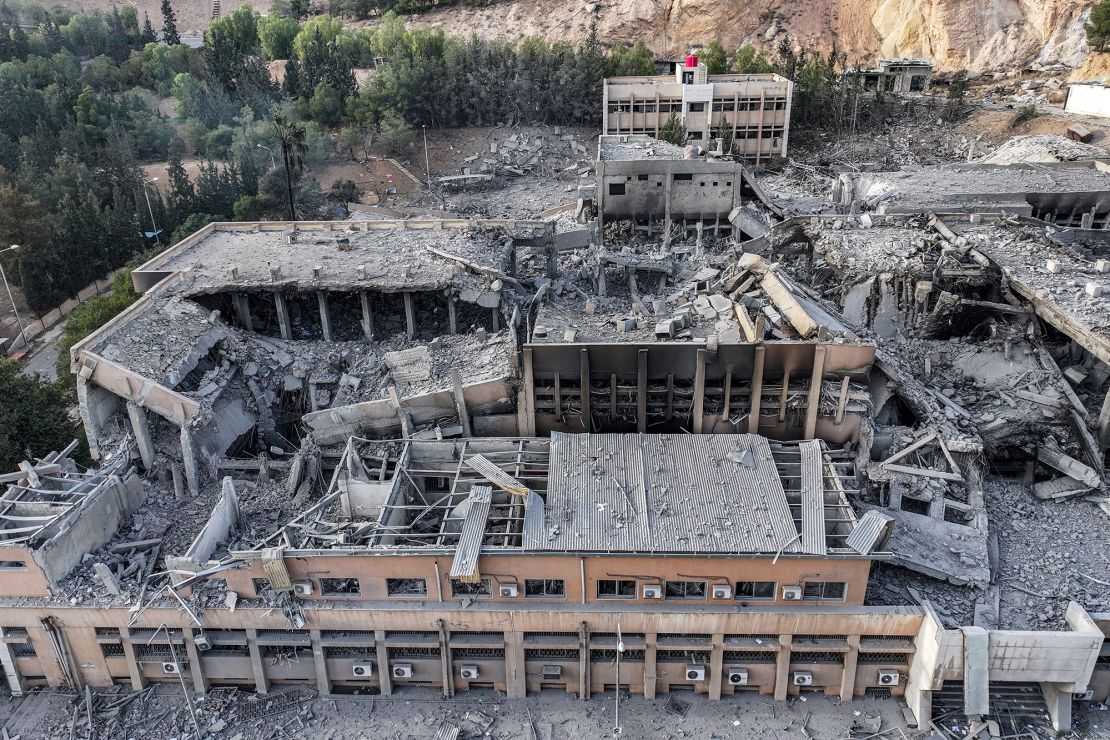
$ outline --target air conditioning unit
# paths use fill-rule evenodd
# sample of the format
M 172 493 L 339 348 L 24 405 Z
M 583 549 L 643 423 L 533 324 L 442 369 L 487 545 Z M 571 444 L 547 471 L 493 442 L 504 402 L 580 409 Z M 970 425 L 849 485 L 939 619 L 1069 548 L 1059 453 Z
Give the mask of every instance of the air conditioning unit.
M 1077 692 L 1073 692 L 1072 698 L 1076 701 L 1081 701 L 1086 702 L 1093 701 L 1093 690 L 1086 690 L 1088 691 Z
M 542 671 L 542 675 L 544 679 L 554 679 L 561 678 L 562 672 L 562 666 L 556 665 L 544 665 Z
M 685 676 L 687 681 L 704 681 L 706 673 L 705 667 L 701 665 L 687 665 L 685 669 Z
M 203 652 L 212 649 L 212 644 L 206 633 L 200 632 L 194 636 L 194 643 L 198 650 Z
M 659 585 L 645 585 L 642 587 L 643 599 L 662 599 L 662 587 Z
M 619 142 L 622 143 L 628 143 L 629 139 L 628 135 L 620 135 L 619 138 Z
M 742 686 L 748 684 L 748 670 L 741 668 L 729 669 L 728 676 L 728 683 L 731 685 L 737 685 Z
M 461 678 L 471 680 L 477 679 L 479 676 L 479 669 L 477 665 L 461 665 L 459 670 Z
M 711 597 L 714 599 L 732 599 L 732 588 L 727 585 L 714 585 L 711 589 Z
M 782 600 L 793 601 L 801 600 L 803 592 L 801 586 L 784 586 L 782 589 Z
M 373 662 L 360 662 L 352 664 L 352 675 L 357 678 L 367 678 L 373 675 Z
M 900 673 L 896 670 L 878 670 L 878 683 L 882 686 L 898 686 L 900 679 Z
M 392 666 L 392 676 L 395 678 L 411 678 L 413 674 L 412 665 L 407 663 L 399 663 Z
M 162 662 L 162 669 L 164 674 L 180 674 L 180 668 L 178 664 L 173 662 Z
M 797 686 L 813 686 L 813 675 L 809 672 L 799 672 L 793 672 L 793 684 Z
M 499 595 L 503 598 L 516 598 L 519 594 L 519 589 L 517 584 L 507 583 L 499 585 Z
M 295 581 L 293 584 L 294 593 L 298 596 L 309 596 L 313 594 L 313 586 L 311 581 L 305 580 L 300 581 Z

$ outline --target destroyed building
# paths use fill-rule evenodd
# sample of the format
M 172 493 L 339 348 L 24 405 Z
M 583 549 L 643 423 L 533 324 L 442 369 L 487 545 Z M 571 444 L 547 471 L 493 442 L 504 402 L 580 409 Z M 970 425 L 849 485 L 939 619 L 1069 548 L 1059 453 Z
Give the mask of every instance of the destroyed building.
M 785 156 L 788 150 L 790 107 L 793 82 L 776 74 L 728 74 L 710 75 L 705 64 L 692 54 L 676 67 L 674 75 L 612 77 L 604 80 L 602 134 L 643 134 L 658 138 L 662 128 L 674 113 L 686 130 L 689 140 L 708 149 L 718 148 L 711 141 L 718 133 L 723 122 L 727 120 L 738 156 L 757 165 L 778 156 Z
M 846 75 L 856 78 L 863 90 L 878 92 L 907 93 L 912 92 L 923 93 L 928 90 L 934 70 L 933 62 L 927 59 L 907 58 L 894 58 L 890 59 L 879 59 L 877 66 L 866 69 L 859 68 L 848 71 Z
M 711 228 L 716 235 L 737 228 L 748 238 L 765 234 L 773 217 L 782 215 L 781 210 L 766 197 L 753 174 L 737 160 L 716 158 L 713 153 L 704 158 L 691 146 L 685 149 L 645 135 L 600 135 L 595 169 L 597 181 L 594 202 L 603 227 L 606 220 L 628 220 L 644 224 L 650 236 L 658 229 L 666 238 L 675 222 L 690 228 Z

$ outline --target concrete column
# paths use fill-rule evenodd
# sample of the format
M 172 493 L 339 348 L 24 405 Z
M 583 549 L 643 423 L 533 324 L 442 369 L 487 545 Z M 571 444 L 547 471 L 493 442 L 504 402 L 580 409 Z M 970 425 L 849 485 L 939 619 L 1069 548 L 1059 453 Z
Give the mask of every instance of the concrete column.
M 359 295 L 362 314 L 362 326 L 365 338 L 371 342 L 373 339 L 373 317 L 370 300 L 370 294 L 366 291 L 360 291 Z
M 776 701 L 786 701 L 790 684 L 790 670 L 792 635 L 780 635 L 780 649 L 776 657 L 776 674 L 774 690 L 774 697 Z
M 142 674 L 138 664 L 134 646 L 125 635 L 122 641 L 122 645 L 125 659 L 127 664 L 131 682 L 132 690 L 137 692 L 145 688 L 145 679 Z
M 648 353 L 648 349 L 639 349 L 638 354 L 637 399 L 637 431 L 644 434 L 647 430 L 647 412 L 648 378 L 647 371 Z
M 449 699 L 455 695 L 455 690 L 452 657 L 450 647 L 450 635 L 444 619 L 436 619 L 438 629 L 442 679 L 442 694 L 445 699 Z M 442 602 L 442 590 L 439 588 L 440 599 Z M 439 578 L 438 565 L 437 563 L 437 584 Z
M 857 635 L 850 635 L 846 638 L 849 644 L 849 650 L 844 657 L 844 665 L 841 684 L 840 695 L 841 701 L 851 701 L 854 695 L 859 651 L 860 637 Z
M 91 392 L 88 381 L 79 374 L 77 380 L 77 392 L 78 402 L 90 452 L 90 456 L 94 459 L 99 459 L 99 440 L 101 433 L 101 426 L 99 420 L 93 411 L 91 401 Z
M 414 339 L 416 329 L 415 322 L 415 315 L 414 298 L 411 292 L 403 292 L 406 323 L 406 334 L 409 339 Z
M 591 665 L 589 643 L 589 628 L 586 622 L 581 622 L 579 630 L 579 698 L 584 701 L 589 700 L 591 689 L 591 682 L 590 669 Z
M 145 409 L 134 401 L 128 401 L 126 405 L 128 414 L 136 440 L 144 468 L 151 470 L 154 464 L 155 452 L 149 421 Z
M 523 377 L 525 385 L 524 402 L 524 412 L 520 432 L 524 436 L 535 436 L 535 420 L 536 416 L 533 356 L 532 349 L 525 347 L 523 351 Z
M 332 687 L 327 667 L 325 650 L 321 643 L 321 631 L 317 629 L 315 630 L 310 630 L 310 637 L 317 683 L 317 689 L 320 695 L 327 695 L 331 693 Z
M 317 291 L 317 297 L 321 322 L 323 337 L 325 341 L 332 341 L 332 335 L 329 308 L 327 295 L 325 291 Z
M 673 185 L 673 173 L 669 172 L 664 176 L 664 244 L 669 247 L 672 222 L 671 215 L 671 205 Z
M 580 390 L 581 424 L 583 431 L 589 433 L 592 429 L 592 420 L 590 406 L 590 367 L 588 349 L 582 348 L 580 351 Z
M 257 641 L 257 630 L 248 628 L 246 631 L 250 656 L 250 658 L 257 694 L 268 694 L 269 684 L 265 671 L 260 648 Z
M 186 653 L 189 664 L 189 671 L 195 693 L 199 695 L 207 693 L 209 686 L 209 682 L 202 667 L 200 652 L 194 641 L 194 630 L 190 628 L 183 628 L 183 633 Z
M 24 692 L 23 678 L 20 674 L 11 649 L 11 646 L 2 639 L 5 635 L 2 627 L 0 627 L 0 666 L 2 668 L 10 690 L 13 696 L 22 696 Z
M 457 309 L 455 297 L 449 293 L 447 295 L 448 321 L 448 330 L 451 335 L 457 334 Z
M 505 632 L 505 658 L 506 680 L 506 691 L 509 698 L 524 698 L 527 692 L 525 670 L 525 656 L 523 644 L 523 633 L 516 630 Z
M 249 308 L 249 303 L 247 294 L 237 292 L 232 294 L 233 305 L 239 322 L 241 327 L 249 331 L 253 331 L 253 324 Z
M 1071 714 L 1072 708 L 1072 692 L 1066 689 L 1070 684 L 1050 683 L 1040 683 L 1053 728 L 1058 733 L 1071 732 L 1072 720 Z
M 274 294 L 276 312 L 279 324 L 279 329 L 282 339 L 287 340 L 292 340 L 291 319 L 287 300 L 283 294 L 279 293 Z
M 451 372 L 452 390 L 457 412 L 459 416 L 463 431 L 464 436 L 468 437 L 472 436 L 471 422 L 466 404 L 462 383 L 461 375 L 458 369 L 452 368 Z M 534 407 L 532 411 L 533 414 L 531 423 L 526 420 L 532 427 L 532 431 L 534 434 Z M 529 388 L 532 388 L 531 383 L 526 379 Z M 530 357 L 530 349 L 525 351 Z
M 765 348 L 761 343 L 755 350 L 753 369 L 750 387 L 751 388 L 750 407 L 748 426 L 748 433 L 758 433 L 759 418 L 761 409 L 762 384 L 765 359 Z
M 714 634 L 712 637 L 712 647 L 710 655 L 709 694 L 709 700 L 720 700 L 722 691 L 723 651 L 723 646 L 724 634 Z
M 1099 438 L 1100 444 L 1104 447 L 1110 447 L 1110 390 L 1108 390 L 1102 405 L 1099 416 Z M 1110 218 L 1107 223 L 1110 224 Z
M 657 633 L 645 633 L 644 683 L 644 695 L 646 700 L 654 700 L 656 696 L 657 672 Z
M 387 696 L 392 694 L 392 682 L 388 650 L 385 642 L 386 638 L 386 634 L 384 630 L 375 630 L 375 643 L 380 691 L 380 695 Z
M 814 362 L 810 380 L 810 386 L 808 390 L 806 419 L 804 433 L 805 439 L 813 439 L 815 435 L 816 424 L 820 403 L 820 397 L 823 381 L 823 375 L 826 350 L 824 346 L 818 345 L 815 350 Z
M 180 439 L 183 458 L 183 465 L 188 488 L 191 494 L 195 496 L 199 494 L 200 472 L 191 431 L 184 423 L 180 428 Z
M 696 364 L 693 406 L 692 433 L 701 434 L 703 430 L 705 386 L 705 367 L 707 351 L 703 349 L 698 349 L 696 355 Z

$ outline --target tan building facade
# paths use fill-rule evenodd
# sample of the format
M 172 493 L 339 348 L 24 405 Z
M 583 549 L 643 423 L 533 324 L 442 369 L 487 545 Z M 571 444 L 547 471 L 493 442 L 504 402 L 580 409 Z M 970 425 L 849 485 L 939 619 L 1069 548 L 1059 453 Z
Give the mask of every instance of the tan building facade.
M 676 114 L 687 130 L 689 141 L 713 151 L 715 133 L 725 120 L 733 135 L 735 153 L 745 160 L 757 164 L 778 156 L 785 156 L 788 150 L 790 110 L 793 82 L 775 74 L 741 75 L 737 74 L 709 75 L 704 64 L 691 56 L 685 64 L 678 64 L 675 75 L 607 78 L 603 87 L 603 134 L 644 134 L 658 138 L 660 131 L 672 114 Z

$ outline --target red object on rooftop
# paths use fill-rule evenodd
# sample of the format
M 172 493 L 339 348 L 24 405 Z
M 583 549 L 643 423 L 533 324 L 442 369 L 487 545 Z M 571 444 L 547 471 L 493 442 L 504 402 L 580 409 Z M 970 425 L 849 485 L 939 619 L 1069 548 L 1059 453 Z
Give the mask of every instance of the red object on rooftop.
M 686 56 L 686 60 L 685 64 L 686 68 L 696 68 L 698 65 L 698 56 L 695 54 L 690 54 Z

